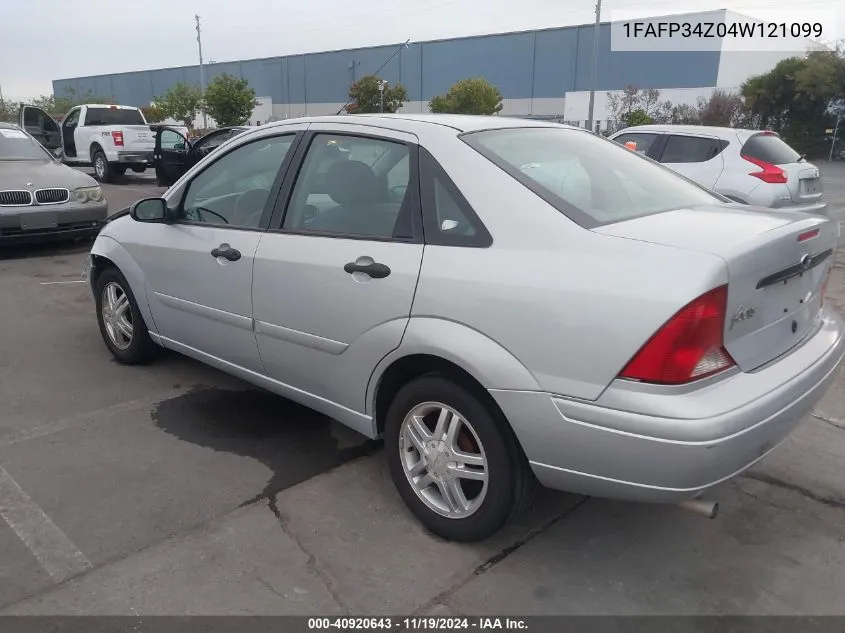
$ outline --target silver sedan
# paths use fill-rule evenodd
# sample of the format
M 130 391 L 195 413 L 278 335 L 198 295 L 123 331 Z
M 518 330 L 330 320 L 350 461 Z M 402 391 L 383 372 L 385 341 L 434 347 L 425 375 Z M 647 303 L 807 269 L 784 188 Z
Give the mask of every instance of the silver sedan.
M 108 213 L 108 206 L 100 186 L 93 178 L 64 165 L 48 152 L 30 135 L 16 126 L 0 122 L 0 244 L 13 243 L 26 243 L 94 237 L 103 225 Z
M 536 483 L 584 494 L 687 505 L 713 513 L 714 504 L 697 498 L 774 450 L 825 391 L 845 351 L 842 319 L 822 300 L 839 235 L 839 225 L 821 216 L 739 207 L 617 144 L 576 128 L 497 117 L 396 115 L 311 118 L 274 123 L 236 136 L 192 168 L 161 198 L 143 200 L 106 226 L 92 248 L 88 271 L 104 343 L 119 362 L 147 363 L 163 348 L 182 353 L 338 419 L 368 437 L 383 437 L 394 482 L 408 507 L 428 528 L 451 540 L 476 540 L 489 536 L 529 502 Z

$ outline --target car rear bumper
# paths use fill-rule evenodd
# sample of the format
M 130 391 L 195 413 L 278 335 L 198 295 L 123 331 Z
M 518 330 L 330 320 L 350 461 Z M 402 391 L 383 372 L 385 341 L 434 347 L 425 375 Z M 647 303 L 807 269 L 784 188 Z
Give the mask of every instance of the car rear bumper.
M 94 236 L 100 231 L 108 215 L 108 205 L 87 203 L 58 206 L 5 208 L 0 213 L 0 244 L 6 243 L 25 244 L 84 238 Z
M 845 353 L 842 319 L 833 311 L 826 308 L 816 331 L 792 351 L 761 369 L 746 374 L 734 369 L 729 376 L 710 380 L 694 388 L 657 388 L 618 380 L 595 402 L 578 401 L 538 392 L 490 391 L 511 423 L 538 479 L 547 487 L 596 496 L 642 501 L 675 502 L 699 496 L 702 492 L 738 474 L 769 453 L 793 431 L 803 417 L 826 392 Z
M 117 155 L 119 163 L 126 163 L 152 165 L 153 163 L 153 151 L 146 152 L 142 151 L 118 151 Z

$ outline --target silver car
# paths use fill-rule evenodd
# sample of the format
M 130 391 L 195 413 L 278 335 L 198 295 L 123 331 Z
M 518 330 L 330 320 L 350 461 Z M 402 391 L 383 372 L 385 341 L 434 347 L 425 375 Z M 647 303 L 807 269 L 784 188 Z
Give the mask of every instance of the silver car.
M 827 388 L 845 351 L 842 319 L 822 300 L 839 235 L 838 224 L 821 216 L 740 208 L 617 144 L 577 128 L 500 117 L 384 115 L 287 120 L 237 135 L 191 169 L 161 198 L 143 200 L 106 226 L 93 246 L 87 272 L 105 345 L 120 363 L 149 362 L 162 347 L 180 352 L 326 414 L 371 438 L 382 437 L 396 487 L 409 508 L 427 527 L 450 540 L 476 540 L 490 535 L 530 500 L 535 484 L 591 495 L 667 503 L 689 502 L 753 464 L 784 440 Z
M 100 186 L 92 177 L 64 165 L 42 147 L 34 138 L 17 126 L 0 122 L 0 244 L 15 243 L 29 243 L 95 237 L 103 225 L 108 213 L 108 206 Z
M 611 139 L 664 164 L 673 170 L 734 201 L 750 205 L 823 214 L 827 212 L 827 206 L 823 198 L 823 185 L 818 168 L 807 161 L 774 132 L 705 126 L 675 125 L 647 125 L 625 129 L 611 136 Z

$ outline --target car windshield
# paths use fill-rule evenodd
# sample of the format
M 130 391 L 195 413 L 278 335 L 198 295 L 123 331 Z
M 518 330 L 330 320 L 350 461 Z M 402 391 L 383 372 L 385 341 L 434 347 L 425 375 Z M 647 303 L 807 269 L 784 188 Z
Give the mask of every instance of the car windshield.
M 582 130 L 563 128 L 526 128 L 494 130 L 465 134 L 463 140 L 509 174 L 580 225 L 592 227 L 686 207 L 723 202 L 720 198 L 669 170 L 616 143 Z
M 39 143 L 20 130 L 9 128 L 0 128 L 0 160 L 45 160 L 51 157 L 48 154 Z
M 133 108 L 88 108 L 85 117 L 85 126 L 112 125 L 144 125 L 145 123 L 140 111 Z

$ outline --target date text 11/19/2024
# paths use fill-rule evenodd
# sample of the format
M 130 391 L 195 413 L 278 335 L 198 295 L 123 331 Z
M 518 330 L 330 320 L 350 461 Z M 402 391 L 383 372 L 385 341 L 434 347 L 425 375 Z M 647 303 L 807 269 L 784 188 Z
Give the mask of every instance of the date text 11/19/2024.
M 314 631 L 327 630 L 342 631 L 375 630 L 416 631 L 416 630 L 435 631 L 466 630 L 481 631 L 517 630 L 528 631 L 526 620 L 520 618 L 500 617 L 448 617 L 421 616 L 417 617 L 317 617 L 308 619 L 308 629 Z

